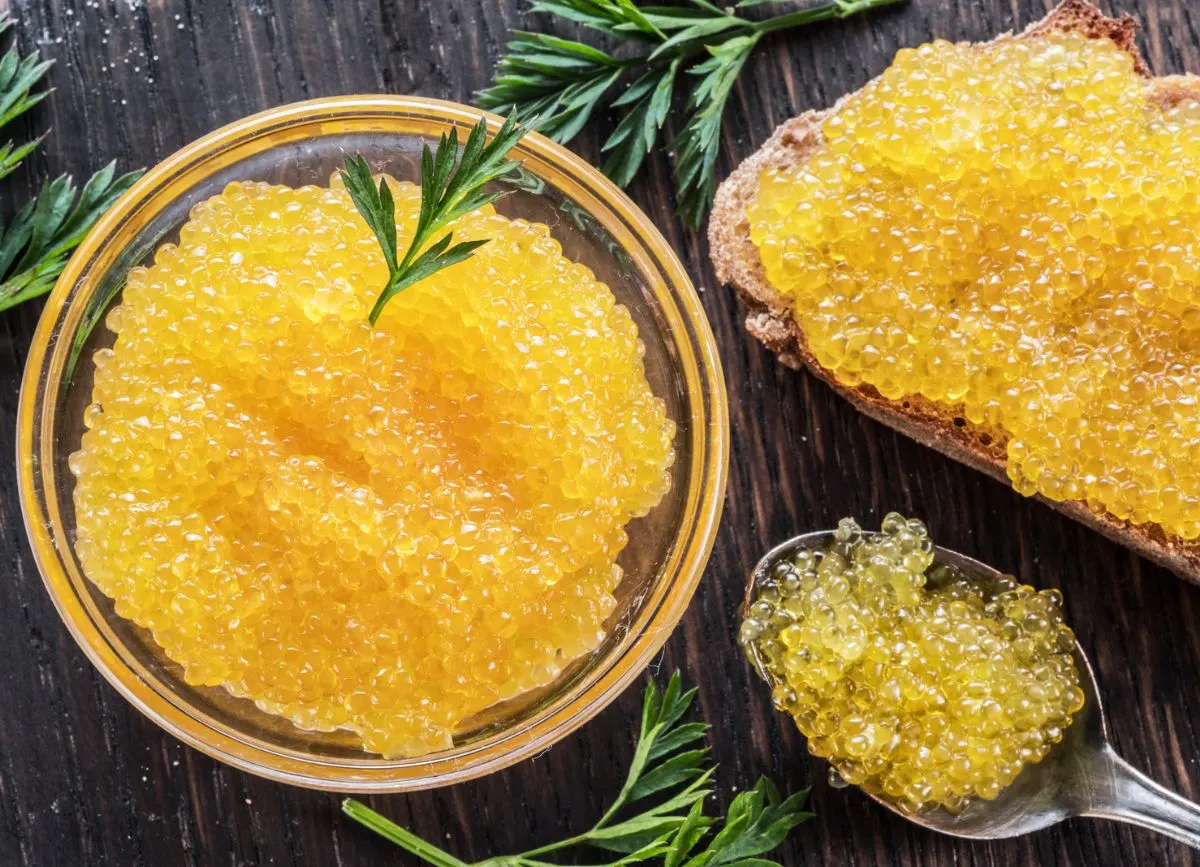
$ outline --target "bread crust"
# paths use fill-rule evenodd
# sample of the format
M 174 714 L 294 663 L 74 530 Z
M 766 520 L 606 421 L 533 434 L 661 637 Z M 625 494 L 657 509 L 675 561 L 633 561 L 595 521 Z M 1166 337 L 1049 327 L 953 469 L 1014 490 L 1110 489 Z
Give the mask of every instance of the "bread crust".
M 760 256 L 750 237 L 747 208 L 757 195 L 761 171 L 803 162 L 822 147 L 821 123 L 840 108 L 847 96 L 827 110 L 806 112 L 782 124 L 757 152 L 740 164 L 718 189 L 708 227 L 711 259 L 719 280 L 733 286 L 747 309 L 746 328 L 791 368 L 808 370 L 869 416 L 927 446 L 1007 484 L 1005 439 L 964 419 L 961 407 L 929 400 L 919 395 L 891 401 L 869 385 L 848 386 L 841 383 L 812 356 L 803 332 L 791 316 L 789 302 L 768 283 Z M 1145 76 L 1148 99 L 1163 108 L 1200 97 L 1200 75 L 1152 76 L 1135 44 L 1136 21 L 1127 15 L 1111 19 L 1085 0 L 1064 0 L 1055 10 L 1020 33 L 999 35 L 996 40 L 1030 38 L 1052 30 L 1081 33 L 1091 38 L 1109 38 L 1134 58 L 1138 73 Z M 1200 583 L 1200 543 L 1167 536 L 1157 524 L 1136 525 L 1094 510 L 1081 501 L 1054 501 L 1038 496 L 1043 502 L 1195 583 Z

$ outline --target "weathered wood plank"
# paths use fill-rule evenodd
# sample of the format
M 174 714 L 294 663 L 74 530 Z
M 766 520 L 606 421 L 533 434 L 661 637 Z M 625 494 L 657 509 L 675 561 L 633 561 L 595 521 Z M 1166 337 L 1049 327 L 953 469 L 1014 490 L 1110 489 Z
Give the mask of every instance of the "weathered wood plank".
M 976 845 L 919 832 L 854 792 L 831 790 L 790 724 L 775 713 L 736 649 L 734 620 L 745 573 L 766 546 L 800 530 L 828 526 L 847 513 L 871 522 L 893 507 L 926 518 L 939 540 L 1044 585 L 1064 588 L 1069 616 L 1098 668 L 1119 749 L 1135 764 L 1189 796 L 1199 798 L 1200 592 L 1046 509 L 867 420 L 815 381 L 782 368 L 742 331 L 736 301 L 714 283 L 702 238 L 674 222 L 669 157 L 657 154 L 630 192 L 665 231 L 699 285 L 722 351 L 732 400 L 734 462 L 723 528 L 706 579 L 660 662 L 663 672 L 678 666 L 698 686 L 726 793 L 766 772 L 791 789 L 812 784 L 818 818 L 795 834 L 779 858 L 790 865 L 1200 864 L 1182 847 L 1127 828 L 1078 821 L 1021 841 Z M 522 21 L 523 0 L 245 0 L 18 0 L 19 39 L 56 59 L 54 97 L 20 123 L 30 132 L 54 128 L 42 151 L 3 185 L 0 212 L 8 215 L 51 171 L 84 174 L 115 157 L 125 166 L 152 163 L 218 125 L 270 106 L 313 96 L 383 90 L 465 100 L 486 83 L 509 29 Z M 124 703 L 88 666 L 46 599 L 23 536 L 11 459 L 0 465 L 0 686 L 0 864 L 278 865 L 406 863 L 391 847 L 339 818 L 337 796 L 282 787 L 218 765 L 166 736 Z M 1050 0 L 910 0 L 908 6 L 773 38 L 758 50 L 737 87 L 724 138 L 723 171 L 751 152 L 778 122 L 801 110 L 827 104 L 882 71 L 897 48 L 934 38 L 981 39 L 1041 17 Z M 536 759 L 478 782 L 432 793 L 371 799 L 375 806 L 468 859 L 521 848 L 587 824 L 617 789 L 635 730 L 639 697 L 634 689 L 583 731 Z M 1159 72 L 1200 71 L 1200 8 L 1186 0 L 1125 0 L 1121 5 L 1144 21 L 1143 46 Z M 0 318 L 0 453 L 12 456 L 18 377 L 40 306 L 35 302 Z M 611 122 L 603 120 L 574 146 L 593 161 Z

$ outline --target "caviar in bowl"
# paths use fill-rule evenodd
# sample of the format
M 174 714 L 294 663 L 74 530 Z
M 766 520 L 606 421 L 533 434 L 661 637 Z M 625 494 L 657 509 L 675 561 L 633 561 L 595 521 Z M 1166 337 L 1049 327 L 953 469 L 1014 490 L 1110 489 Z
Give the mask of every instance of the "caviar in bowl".
M 151 171 L 113 210 L 82 245 L 49 301 L 33 345 L 22 390 L 18 455 L 23 509 L 36 558 L 51 595 L 75 637 L 108 680 L 161 726 L 216 757 L 254 772 L 296 784 L 359 790 L 401 790 L 454 782 L 494 770 L 544 747 L 590 718 L 641 670 L 683 613 L 710 550 L 723 495 L 727 421 L 716 351 L 693 289 L 663 239 L 629 201 L 591 168 L 545 139 L 530 135 L 513 154 L 525 169 L 499 210 L 506 216 L 546 224 L 565 256 L 591 270 L 631 315 L 643 347 L 645 378 L 677 426 L 670 492 L 649 513 L 627 525 L 629 542 L 618 561 L 624 572 L 600 647 L 565 668 L 549 686 L 519 694 L 459 725 L 449 748 L 415 758 L 387 759 L 365 753 L 346 733 L 302 730 L 217 687 L 192 686 L 148 634 L 118 615 L 109 599 L 90 584 L 76 556 L 77 520 L 68 457 L 79 449 L 96 374 L 95 352 L 111 346 L 115 338 L 102 319 L 119 297 L 131 270 L 150 261 L 159 245 L 175 241 L 192 208 L 234 183 L 326 184 L 345 153 L 361 153 L 375 170 L 415 180 L 421 143 L 455 125 L 461 129 L 479 118 L 472 110 L 427 100 L 391 97 L 353 97 L 286 106 L 229 126 L 184 149 Z

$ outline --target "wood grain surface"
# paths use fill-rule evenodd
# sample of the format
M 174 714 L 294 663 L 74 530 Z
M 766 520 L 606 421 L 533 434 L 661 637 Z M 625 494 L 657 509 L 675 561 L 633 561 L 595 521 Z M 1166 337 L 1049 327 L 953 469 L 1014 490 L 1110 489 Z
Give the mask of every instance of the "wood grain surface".
M 1049 510 L 866 419 L 809 376 L 785 369 L 743 331 L 735 298 L 714 283 L 701 233 L 685 231 L 674 218 L 669 156 L 659 152 L 629 190 L 680 253 L 698 286 L 721 349 L 731 398 L 733 459 L 723 524 L 709 568 L 688 613 L 656 665 L 664 674 L 677 667 L 700 689 L 700 711 L 711 724 L 723 799 L 767 773 L 789 790 L 811 785 L 817 818 L 796 831 L 777 857 L 786 865 L 1200 865 L 1200 858 L 1178 844 L 1115 824 L 1076 820 L 1021 840 L 980 845 L 919 831 L 851 790 L 832 789 L 789 721 L 776 713 L 735 646 L 735 616 L 746 572 L 767 546 L 803 530 L 827 527 L 846 514 L 874 523 L 892 508 L 927 519 L 937 541 L 1065 593 L 1067 613 L 1097 669 L 1116 747 L 1132 763 L 1191 799 L 1200 793 L 1200 587 L 1191 586 Z M 41 304 L 34 302 L 0 316 L 0 455 L 0 560 L 0 865 L 355 865 L 412 863 L 407 856 L 340 816 L 338 795 L 283 787 L 219 765 L 162 732 L 121 699 L 91 668 L 50 605 L 24 538 L 12 461 L 19 378 Z M 264 108 L 310 97 L 363 92 L 411 93 L 465 101 L 487 81 L 510 28 L 527 25 L 521 0 L 2 0 L 16 14 L 21 45 L 55 59 L 53 96 L 20 123 L 26 131 L 54 130 L 37 156 L 0 186 L 0 214 L 8 217 L 44 177 L 64 170 L 83 176 L 115 156 L 124 167 L 151 164 L 219 125 Z M 373 806 L 467 860 L 523 849 L 591 823 L 619 787 L 636 727 L 640 690 L 633 688 L 586 728 L 533 760 L 473 783 L 435 792 L 370 798 Z M 1049 0 L 908 0 L 908 5 L 778 36 L 758 48 L 737 85 L 725 128 L 722 176 L 790 115 L 830 103 L 883 70 L 896 50 L 938 37 L 979 40 L 1043 16 Z M 1142 21 L 1141 45 L 1156 72 L 1200 72 L 1200 4 L 1193 0 L 1105 0 L 1106 12 L 1129 11 Z M 602 117 L 572 148 L 594 162 L 612 121 Z

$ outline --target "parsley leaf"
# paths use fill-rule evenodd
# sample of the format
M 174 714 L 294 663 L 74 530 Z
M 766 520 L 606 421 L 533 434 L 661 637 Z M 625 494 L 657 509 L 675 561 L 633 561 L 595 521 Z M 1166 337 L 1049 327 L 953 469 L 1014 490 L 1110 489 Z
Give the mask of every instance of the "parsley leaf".
M 386 303 L 398 293 L 442 269 L 463 261 L 488 240 L 484 239 L 453 243 L 452 232 L 433 240 L 448 224 L 505 196 L 505 192 L 484 192 L 486 184 L 513 172 L 519 164 L 505 158 L 527 129 L 511 114 L 490 141 L 486 141 L 486 119 L 473 126 L 460 155 L 456 128 L 441 136 L 435 153 L 424 145 L 421 163 L 421 202 L 417 226 L 402 259 L 398 255 L 394 200 L 386 181 L 381 179 L 377 187 L 366 161 L 360 156 L 347 156 L 341 177 L 357 209 L 379 241 L 389 272 L 388 282 L 381 291 L 370 313 L 371 324 L 376 323 Z
M 754 857 L 776 848 L 793 828 L 812 815 L 803 811 L 807 790 L 783 800 L 773 783 L 764 779 L 732 801 L 723 821 L 704 814 L 704 802 L 712 792 L 711 781 L 715 769 L 709 764 L 707 747 L 697 745 L 708 731 L 703 723 L 681 721 L 694 700 L 695 690 L 684 691 L 677 671 L 662 691 L 652 682 L 645 691 L 640 732 L 623 787 L 609 808 L 589 831 L 515 855 L 497 856 L 469 865 L 399 826 L 352 798 L 342 802 L 345 814 L 435 867 L 554 867 L 543 858 L 552 852 L 582 846 L 608 851 L 620 857 L 594 867 L 613 867 L 656 860 L 665 867 L 717 867 L 734 864 L 743 867 L 779 867 L 773 862 Z M 651 805 L 621 819 L 628 806 L 645 801 Z M 692 854 L 707 837 L 707 843 L 696 855 Z

